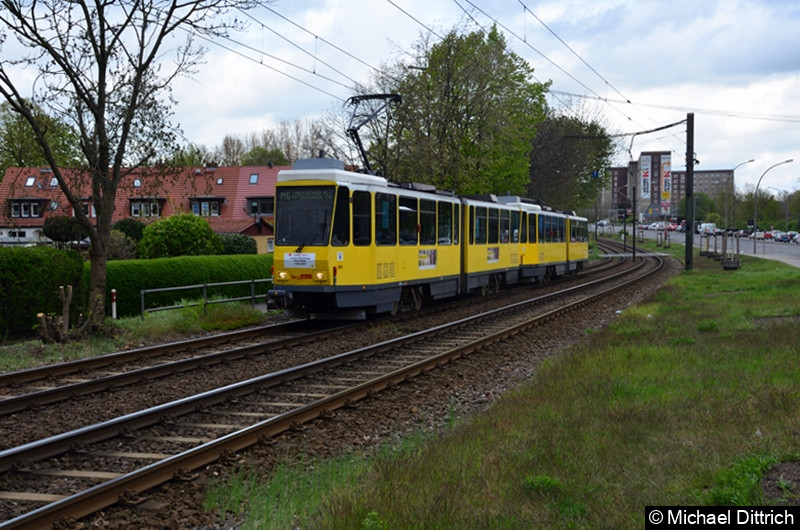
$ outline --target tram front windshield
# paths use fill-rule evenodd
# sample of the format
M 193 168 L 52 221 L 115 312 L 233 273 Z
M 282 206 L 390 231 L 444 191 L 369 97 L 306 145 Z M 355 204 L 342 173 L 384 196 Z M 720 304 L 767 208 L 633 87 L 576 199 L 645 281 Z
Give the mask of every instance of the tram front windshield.
M 304 246 L 326 246 L 329 238 L 331 222 L 331 214 L 334 204 L 335 188 L 331 186 L 303 186 L 301 187 L 281 187 L 277 188 L 276 207 L 276 241 L 278 245 L 297 246 L 300 252 Z

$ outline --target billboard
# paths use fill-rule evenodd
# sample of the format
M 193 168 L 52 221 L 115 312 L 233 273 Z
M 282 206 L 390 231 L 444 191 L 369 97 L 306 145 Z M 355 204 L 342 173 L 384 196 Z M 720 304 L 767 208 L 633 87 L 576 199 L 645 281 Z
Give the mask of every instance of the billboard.
M 641 155 L 639 162 L 639 176 L 641 195 L 639 196 L 643 199 L 650 199 L 651 195 L 651 178 L 652 174 L 651 169 L 651 155 Z
M 671 205 L 671 193 L 672 189 L 671 174 L 671 155 L 661 155 L 661 203 L 662 213 L 666 214 L 670 213 Z

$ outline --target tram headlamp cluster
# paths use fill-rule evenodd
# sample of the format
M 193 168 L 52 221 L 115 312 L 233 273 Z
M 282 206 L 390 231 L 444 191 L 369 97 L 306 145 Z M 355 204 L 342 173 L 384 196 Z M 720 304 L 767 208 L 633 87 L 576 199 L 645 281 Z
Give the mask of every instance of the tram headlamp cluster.
M 312 279 L 318 282 L 326 281 L 328 279 L 328 275 L 327 271 L 323 270 L 316 270 L 310 274 L 306 273 L 303 275 L 301 275 L 301 279 Z M 278 270 L 274 272 L 273 278 L 275 282 L 288 281 L 293 278 L 289 270 Z

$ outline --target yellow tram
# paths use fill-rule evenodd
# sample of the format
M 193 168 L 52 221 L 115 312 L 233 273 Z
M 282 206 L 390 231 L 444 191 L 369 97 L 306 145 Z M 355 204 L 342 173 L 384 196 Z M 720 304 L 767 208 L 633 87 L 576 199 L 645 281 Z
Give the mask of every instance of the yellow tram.
M 553 212 L 520 197 L 459 197 L 426 185 L 390 183 L 383 177 L 347 171 L 340 160 L 323 158 L 299 160 L 291 170 L 280 171 L 276 187 L 274 268 L 272 296 L 281 298 L 292 314 L 322 315 L 328 318 L 360 318 L 373 314 L 420 308 L 425 301 L 475 292 L 498 291 L 501 286 L 522 281 L 538 281 L 580 270 L 588 257 L 585 219 L 569 214 Z

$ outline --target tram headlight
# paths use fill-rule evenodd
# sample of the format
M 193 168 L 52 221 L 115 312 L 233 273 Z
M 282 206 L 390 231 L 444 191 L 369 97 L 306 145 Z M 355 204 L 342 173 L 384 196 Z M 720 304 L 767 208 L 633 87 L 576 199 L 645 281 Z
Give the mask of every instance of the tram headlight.
M 314 272 L 314 280 L 319 281 L 324 281 L 327 279 L 327 275 L 326 271 L 322 270 L 318 270 Z
M 280 281 L 285 281 L 289 279 L 290 277 L 289 272 L 286 270 L 279 270 L 274 273 L 274 276 L 275 280 Z

